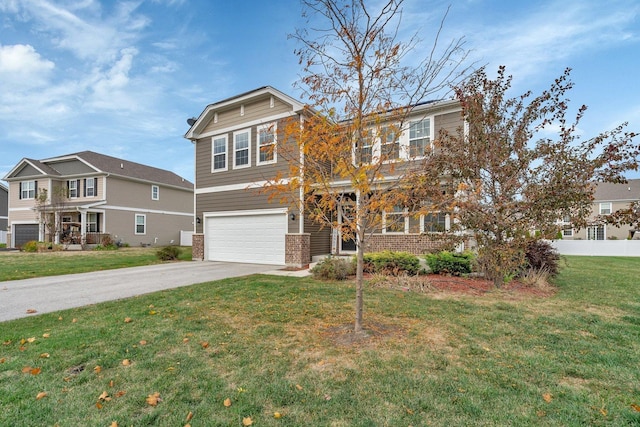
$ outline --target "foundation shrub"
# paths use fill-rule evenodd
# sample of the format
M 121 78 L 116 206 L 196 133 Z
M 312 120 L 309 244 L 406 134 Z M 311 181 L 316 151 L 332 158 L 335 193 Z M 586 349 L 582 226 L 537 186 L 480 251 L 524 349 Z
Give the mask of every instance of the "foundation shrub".
M 419 258 L 411 253 L 398 251 L 383 251 L 381 252 L 369 253 L 364 255 L 364 271 L 370 273 L 375 273 L 393 276 L 408 275 L 416 275 L 421 271 Z
M 166 246 L 156 251 L 156 255 L 160 260 L 165 261 L 177 260 L 179 258 L 181 251 L 178 246 Z
M 344 280 L 355 273 L 355 264 L 350 260 L 341 258 L 327 257 L 316 264 L 310 271 L 314 278 L 322 280 Z
M 437 253 L 429 254 L 425 256 L 426 261 L 432 273 L 443 275 L 451 275 L 458 276 L 471 273 L 472 271 L 472 264 L 475 256 L 469 252 L 458 253 L 447 251 L 442 251 Z

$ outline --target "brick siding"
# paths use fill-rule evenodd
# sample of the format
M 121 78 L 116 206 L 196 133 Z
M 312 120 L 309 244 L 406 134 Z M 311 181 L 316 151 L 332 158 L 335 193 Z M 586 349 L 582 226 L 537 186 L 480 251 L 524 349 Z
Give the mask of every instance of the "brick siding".
M 298 268 L 303 267 L 309 264 L 311 260 L 310 249 L 310 233 L 304 233 L 302 234 L 286 234 L 285 239 L 285 264 L 289 267 L 294 267 Z
M 192 261 L 200 261 L 204 260 L 204 234 L 198 234 L 194 233 L 192 236 Z
M 377 252 L 386 250 L 395 251 L 402 251 L 409 252 L 415 255 L 419 255 L 440 250 L 449 244 L 436 236 L 425 234 L 373 234 L 367 239 L 365 252 Z

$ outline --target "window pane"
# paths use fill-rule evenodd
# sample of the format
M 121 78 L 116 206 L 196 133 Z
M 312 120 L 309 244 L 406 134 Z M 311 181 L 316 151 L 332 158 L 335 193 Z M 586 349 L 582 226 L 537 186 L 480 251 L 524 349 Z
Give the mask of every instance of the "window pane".
M 220 154 L 214 155 L 214 169 L 222 169 L 226 168 L 226 154 L 222 153 L 224 154 Z
M 417 157 L 424 156 L 430 143 L 430 122 L 428 118 L 417 122 L 413 122 L 410 124 L 409 141 L 409 149 L 411 157 Z
M 235 166 L 249 165 L 249 136 L 248 131 L 244 133 L 236 134 L 235 137 Z

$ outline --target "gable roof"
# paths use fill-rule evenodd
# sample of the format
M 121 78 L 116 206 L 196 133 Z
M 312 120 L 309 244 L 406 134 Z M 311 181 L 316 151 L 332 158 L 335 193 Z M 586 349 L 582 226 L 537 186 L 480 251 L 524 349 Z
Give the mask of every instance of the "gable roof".
M 622 184 L 608 183 L 597 183 L 596 190 L 594 196 L 594 201 L 625 201 L 640 200 L 640 179 L 629 179 L 627 183 Z
M 194 140 L 201 131 L 211 120 L 214 112 L 232 106 L 242 104 L 248 100 L 256 98 L 263 95 L 271 95 L 283 101 L 291 106 L 293 112 L 301 112 L 304 108 L 304 104 L 280 91 L 270 86 L 265 86 L 210 104 L 206 107 L 184 135 L 186 139 Z
M 59 171 L 55 169 L 55 163 L 66 160 L 72 160 L 76 159 L 86 164 L 98 173 L 105 173 L 111 175 L 181 188 L 192 190 L 194 184 L 170 171 L 153 167 L 106 155 L 90 151 L 84 151 L 42 160 L 37 160 L 25 158 L 14 167 L 5 178 L 6 181 L 16 172 L 20 169 L 21 165 L 28 164 L 42 172 L 42 175 L 53 176 L 64 176 Z

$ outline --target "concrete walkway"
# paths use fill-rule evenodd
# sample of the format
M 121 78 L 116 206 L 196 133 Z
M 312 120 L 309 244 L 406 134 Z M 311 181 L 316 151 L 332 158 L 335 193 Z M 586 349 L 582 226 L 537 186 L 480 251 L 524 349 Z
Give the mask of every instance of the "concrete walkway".
M 236 277 L 259 273 L 288 275 L 286 271 L 279 270 L 280 266 L 234 263 L 212 262 L 179 262 L 147 266 L 126 268 L 86 273 L 0 282 L 0 322 L 50 312 L 130 297 L 153 292 L 232 277 Z

